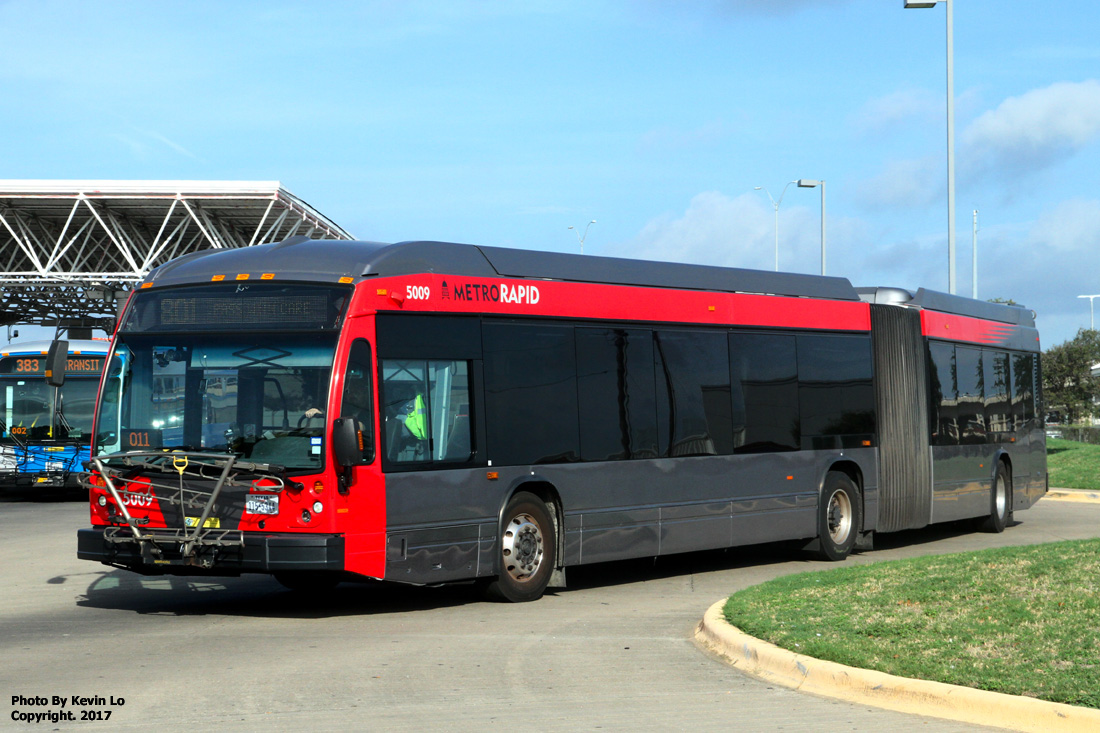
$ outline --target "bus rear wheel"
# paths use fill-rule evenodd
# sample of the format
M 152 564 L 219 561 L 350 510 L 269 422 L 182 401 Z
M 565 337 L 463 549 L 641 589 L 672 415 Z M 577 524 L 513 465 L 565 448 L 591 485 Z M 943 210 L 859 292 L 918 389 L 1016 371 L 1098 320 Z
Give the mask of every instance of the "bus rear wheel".
M 1002 533 L 1009 522 L 1011 515 L 1011 490 L 1008 470 L 1003 462 L 999 462 L 997 471 L 992 486 L 990 515 L 980 520 L 980 528 L 984 531 L 995 533 Z
M 499 575 L 486 586 L 486 595 L 493 600 L 513 602 L 526 602 L 535 600 L 542 596 L 548 585 L 556 563 L 556 537 L 554 523 L 546 504 L 536 496 L 527 492 L 519 492 L 512 497 L 504 511 L 498 547 Z
M 828 561 L 842 561 L 849 555 L 853 548 L 862 526 L 861 517 L 862 502 L 857 486 L 849 476 L 841 472 L 832 471 L 827 474 L 818 511 L 818 534 L 820 545 L 818 553 L 821 558 Z

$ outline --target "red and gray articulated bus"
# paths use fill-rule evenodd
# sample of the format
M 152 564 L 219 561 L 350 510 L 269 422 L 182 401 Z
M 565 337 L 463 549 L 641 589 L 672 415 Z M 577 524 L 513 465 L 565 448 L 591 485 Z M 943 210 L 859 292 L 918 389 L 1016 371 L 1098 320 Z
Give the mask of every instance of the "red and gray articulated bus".
M 78 531 L 78 557 L 145 574 L 216 575 L 268 572 L 290 587 L 319 587 L 355 577 L 424 584 L 477 580 L 496 598 L 526 602 L 563 583 L 568 566 L 783 540 L 801 540 L 828 561 L 870 546 L 874 534 L 970 518 L 997 532 L 1046 493 L 1047 475 L 1040 403 L 1039 342 L 1031 311 L 923 290 L 853 287 L 847 279 L 525 251 L 439 242 L 369 243 L 293 238 L 282 243 L 192 254 L 157 268 L 135 291 L 120 318 L 98 404 L 90 475 L 91 527 Z

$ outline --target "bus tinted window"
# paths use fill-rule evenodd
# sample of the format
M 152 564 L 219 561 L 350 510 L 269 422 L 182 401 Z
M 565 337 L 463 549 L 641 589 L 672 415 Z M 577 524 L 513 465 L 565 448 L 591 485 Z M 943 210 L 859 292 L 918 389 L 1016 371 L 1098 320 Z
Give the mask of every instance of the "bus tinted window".
M 991 441 L 1004 440 L 1004 434 L 1013 430 L 1010 402 L 1010 364 L 1009 353 L 984 349 L 983 357 L 984 385 L 986 423 Z
M 361 456 L 362 462 L 369 463 L 373 457 L 374 442 L 372 436 L 372 427 L 374 423 L 371 384 L 371 351 L 369 343 L 362 339 L 358 339 L 352 344 L 349 354 L 347 369 L 345 373 L 340 416 L 355 419 L 359 430 L 363 437 L 363 446 Z
M 465 462 L 472 456 L 468 363 L 464 361 L 426 360 L 382 360 L 382 398 L 386 456 L 389 462 L 397 464 L 425 464 L 431 462 Z
M 984 374 L 981 349 L 958 346 L 956 350 L 956 376 L 958 392 L 959 423 L 961 428 L 960 443 L 965 444 L 983 443 L 987 441 L 987 427 L 985 421 L 984 394 Z
M 733 333 L 729 337 L 731 360 L 733 407 L 733 422 L 735 453 L 745 453 L 797 450 L 799 446 L 799 412 L 795 337 L 786 335 Z
M 801 448 L 808 449 L 858 447 L 866 440 L 870 440 L 875 430 L 871 343 L 868 337 L 816 335 L 799 335 L 797 345 L 798 355 L 799 401 L 801 420 Z
M 733 426 L 731 402 L 728 345 L 725 335 L 720 333 L 669 331 L 655 332 L 658 392 L 669 416 L 667 436 L 662 435 L 662 440 L 667 440 L 667 455 L 674 457 L 697 455 L 721 455 L 733 453 Z
M 1036 416 L 1035 401 L 1035 375 L 1033 355 L 1016 353 L 1012 355 L 1012 370 L 1011 381 L 1013 389 L 1012 400 L 1012 407 L 1015 429 L 1024 429 L 1028 421 L 1032 420 Z
M 545 324 L 489 323 L 483 326 L 486 419 L 489 439 L 489 457 L 495 464 L 508 465 L 575 461 L 580 459 L 577 400 L 577 375 L 573 327 Z
M 650 331 L 635 329 L 576 328 L 576 336 L 581 456 L 582 460 L 597 461 L 633 458 L 652 458 L 657 456 L 657 427 L 652 336 Z
M 929 347 L 931 390 L 931 444 L 935 446 L 957 445 L 959 441 L 958 404 L 955 375 L 955 347 L 950 343 L 932 342 Z

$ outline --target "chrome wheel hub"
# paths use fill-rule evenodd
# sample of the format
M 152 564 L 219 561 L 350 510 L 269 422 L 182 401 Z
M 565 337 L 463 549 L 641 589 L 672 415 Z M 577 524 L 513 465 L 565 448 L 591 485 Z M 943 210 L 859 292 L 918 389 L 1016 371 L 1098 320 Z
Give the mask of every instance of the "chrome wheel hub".
M 846 492 L 836 491 L 830 497 L 827 512 L 828 531 L 832 541 L 838 545 L 842 545 L 848 538 L 852 530 L 853 513 L 851 501 Z
M 513 518 L 505 528 L 502 544 L 503 566 L 508 575 L 518 581 L 525 581 L 531 578 L 541 566 L 544 555 L 544 539 L 540 527 L 529 514 L 519 514 Z

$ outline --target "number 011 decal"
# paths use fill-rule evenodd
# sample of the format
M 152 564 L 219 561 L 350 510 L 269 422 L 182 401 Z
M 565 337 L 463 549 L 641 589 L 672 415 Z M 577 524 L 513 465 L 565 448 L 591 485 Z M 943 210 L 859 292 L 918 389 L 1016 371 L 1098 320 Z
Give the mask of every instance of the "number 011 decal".
M 121 444 L 121 450 L 126 451 L 153 450 L 162 448 L 162 431 L 158 429 L 125 429 L 120 432 Z

